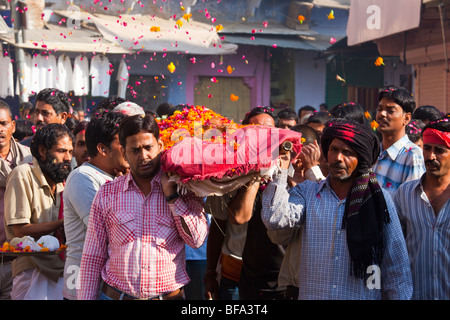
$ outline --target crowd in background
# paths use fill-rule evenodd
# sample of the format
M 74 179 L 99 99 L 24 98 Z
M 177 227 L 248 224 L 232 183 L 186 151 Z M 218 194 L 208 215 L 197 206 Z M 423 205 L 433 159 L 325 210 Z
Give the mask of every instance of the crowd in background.
M 416 106 L 413 96 L 403 88 L 388 87 L 380 91 L 378 109 L 371 112 L 355 101 L 330 107 L 324 104 L 318 107 L 305 106 L 296 111 L 288 107 L 276 113 L 272 107 L 255 107 L 246 114 L 242 124 L 271 126 L 302 133 L 303 148 L 300 154 L 285 154 L 280 156 L 278 169 L 270 182 L 255 178 L 230 194 L 200 198 L 191 193 L 179 194 L 175 184 L 161 168 L 161 153 L 165 149 L 159 138 L 157 118 L 170 116 L 185 105 L 162 104 L 154 112 L 116 96 L 104 98 L 88 116 L 81 110 L 72 110 L 66 93 L 49 87 L 37 93 L 35 104 L 21 103 L 20 116 L 16 119 L 6 103 L 0 102 L 0 190 L 1 242 L 8 242 L 15 238 L 53 235 L 68 247 L 62 255 L 2 257 L 1 299 L 28 300 L 40 299 L 59 300 L 93 299 L 280 300 L 315 299 L 450 299 L 450 117 L 432 106 Z

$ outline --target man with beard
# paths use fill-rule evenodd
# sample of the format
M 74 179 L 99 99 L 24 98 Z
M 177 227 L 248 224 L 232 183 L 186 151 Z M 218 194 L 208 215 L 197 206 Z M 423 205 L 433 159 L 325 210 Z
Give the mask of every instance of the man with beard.
M 36 97 L 36 101 L 32 116 L 36 127 L 36 131 L 48 124 L 53 123 L 64 124 L 66 121 L 70 113 L 70 104 L 68 96 L 63 92 L 54 88 L 45 88 L 38 93 Z M 33 137 L 22 140 L 21 143 L 25 145 L 30 146 Z
M 185 244 L 198 249 L 205 241 L 208 231 L 208 225 L 204 211 L 202 199 L 191 193 L 178 195 L 176 183 L 169 181 L 167 173 L 161 170 L 160 160 L 163 144 L 159 137 L 159 127 L 152 115 L 127 116 L 119 125 L 119 137 L 123 153 L 130 166 L 131 172 L 101 186 L 92 204 L 79 275 L 80 286 L 77 290 L 77 299 L 82 300 L 102 299 L 113 300 L 131 300 L 135 299 L 164 300 L 183 299 L 183 288 L 189 281 L 185 265 Z M 97 296 L 103 279 L 101 297 Z
M 66 126 L 59 124 L 49 124 L 37 132 L 31 144 L 31 152 L 33 156 L 33 162 L 20 165 L 13 169 L 7 180 L 5 196 L 8 200 L 5 204 L 5 221 L 7 237 L 10 240 L 15 237 L 29 236 L 37 240 L 44 235 L 52 235 L 63 241 L 62 195 L 65 179 L 69 176 L 73 147 L 73 136 Z M 62 293 L 64 260 L 58 255 L 48 255 L 44 256 L 21 256 L 14 260 L 12 266 L 14 279 L 11 294 L 12 300 L 38 300 L 42 299 L 55 300 L 62 299 Z
M 373 169 L 381 187 L 385 188 L 392 196 L 401 184 L 407 181 L 419 179 L 425 171 L 423 156 L 422 151 L 416 144 L 410 141 L 406 132 L 405 128 L 409 123 L 416 105 L 413 97 L 408 91 L 403 88 L 390 87 L 379 92 L 379 104 L 376 115 L 376 120 L 379 126 L 377 129 L 382 135 L 382 151 Z
M 20 164 L 30 162 L 32 159 L 31 153 L 28 147 L 21 145 L 14 140 L 13 136 L 16 129 L 11 110 L 8 104 L 0 100 L 0 243 L 3 243 L 7 240 L 6 237 L 4 225 L 4 205 L 6 182 L 8 176 L 14 168 Z M 14 257 L 3 257 L 0 275 L 0 299 L 5 300 L 10 299 L 10 293 L 12 286 L 12 278 L 11 261 Z
M 410 299 L 412 292 L 412 282 L 408 256 L 401 227 L 394 204 L 388 192 L 380 187 L 371 168 L 379 153 L 379 141 L 369 127 L 349 120 L 333 120 L 325 127 L 321 140 L 321 146 L 325 157 L 330 165 L 328 178 L 319 182 L 305 181 L 288 190 L 287 183 L 287 169 L 291 160 L 289 153 L 280 156 L 280 168 L 263 192 L 262 220 L 268 229 L 278 230 L 303 226 L 298 278 L 299 294 L 298 299 L 323 299 L 327 300 L 342 299 L 373 300 L 386 299 Z
M 411 262 L 414 288 L 413 299 L 418 300 L 450 300 L 450 276 L 449 272 L 450 258 L 449 248 L 450 236 L 450 117 L 445 117 L 427 125 L 423 132 L 423 153 L 425 161 L 426 172 L 420 179 L 404 183 L 396 192 L 394 198 L 401 222 L 405 224 L 406 242 Z
M 129 167 L 122 154 L 118 134 L 118 125 L 126 116 L 120 113 L 112 112 L 104 112 L 103 114 L 94 116 L 87 126 L 85 133 L 86 139 L 86 146 L 90 159 L 86 162 L 71 172 L 66 182 L 64 192 L 64 226 L 67 247 L 64 277 L 64 298 L 70 300 L 76 300 L 76 281 L 80 265 L 92 201 L 101 185 L 126 172 Z

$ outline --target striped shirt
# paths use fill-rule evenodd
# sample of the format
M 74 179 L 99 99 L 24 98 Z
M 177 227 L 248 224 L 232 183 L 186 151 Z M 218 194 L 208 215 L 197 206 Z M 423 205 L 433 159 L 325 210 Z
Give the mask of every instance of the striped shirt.
M 172 204 L 168 204 L 162 191 L 159 172 L 151 181 L 151 192 L 145 197 L 135 183 L 130 173 L 101 186 L 92 204 L 79 275 L 79 288 L 77 288 L 77 300 L 91 300 L 97 298 L 101 280 L 127 294 L 139 298 L 149 298 L 174 291 L 190 282 L 185 265 L 185 244 L 198 249 L 205 241 L 208 230 L 208 225 L 204 212 L 202 199 L 189 194 L 181 196 Z M 183 229 L 181 217 L 189 230 L 190 236 Z
M 409 182 L 402 185 L 394 195 L 394 201 L 396 205 L 401 222 L 405 224 L 406 230 L 406 242 L 411 262 L 414 288 L 413 299 L 424 300 L 450 300 L 450 200 L 448 200 L 437 215 L 435 213 L 422 186 L 423 178 L 418 180 Z
M 383 189 L 390 215 L 391 222 L 385 226 L 385 252 L 382 263 L 379 267 L 375 266 L 367 270 L 369 277 L 367 281 L 351 276 L 350 268 L 351 264 L 346 238 L 346 230 L 341 228 L 344 214 L 345 200 L 340 200 L 330 187 L 328 178 L 319 182 L 306 181 L 292 188 L 288 189 L 286 181 L 287 177 L 287 170 L 281 170 L 268 185 L 263 194 L 263 202 L 262 219 L 267 228 L 274 230 L 303 225 L 299 273 L 299 299 L 351 300 L 400 299 L 410 299 L 412 294 L 412 282 L 409 261 L 406 246 L 401 227 L 393 202 L 389 194 Z
M 422 149 L 408 139 L 410 138 L 406 135 L 400 139 L 387 149 L 382 151 L 376 164 L 374 165 L 373 170 L 376 175 L 380 185 L 388 191 L 392 196 L 401 184 L 407 181 L 419 179 L 425 171 L 424 158 L 423 159 Z

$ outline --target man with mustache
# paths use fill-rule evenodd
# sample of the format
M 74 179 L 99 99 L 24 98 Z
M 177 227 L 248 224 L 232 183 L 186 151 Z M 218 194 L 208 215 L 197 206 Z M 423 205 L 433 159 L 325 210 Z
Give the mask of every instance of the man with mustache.
M 85 162 L 89 161 L 90 158 L 87 150 L 86 143 L 85 135 L 87 126 L 89 122 L 90 121 L 83 121 L 78 123 L 76 127 L 74 128 L 73 133 L 75 140 L 74 144 L 73 157 L 74 157 L 76 161 L 77 167 L 81 165 Z
M 77 299 L 82 300 L 133 300 L 137 299 L 156 300 L 183 300 L 183 288 L 190 280 L 187 274 L 185 264 L 185 244 L 198 249 L 205 241 L 208 231 L 208 225 L 203 207 L 203 200 L 191 193 L 178 195 L 176 183 L 169 181 L 168 174 L 162 171 L 160 161 L 163 143 L 159 137 L 158 124 L 152 115 L 136 115 L 126 117 L 119 126 L 119 137 L 123 154 L 130 166 L 131 172 L 101 186 L 92 204 L 79 275 L 80 286 L 77 290 Z
M 64 187 L 64 182 L 70 173 L 73 147 L 73 135 L 65 125 L 59 124 L 49 124 L 37 132 L 31 143 L 31 152 L 33 156 L 33 162 L 20 165 L 13 169 L 7 180 L 5 196 L 8 200 L 5 204 L 5 218 L 6 232 L 8 240 L 18 237 L 30 236 L 36 240 L 45 235 L 52 235 L 59 238 L 61 245 L 64 241 L 63 236 L 63 220 L 62 215 L 63 203 L 62 194 Z M 13 285 L 10 297 L 14 300 L 62 300 L 62 293 L 64 260 L 58 255 L 50 255 L 46 256 L 21 256 L 13 261 Z
M 70 104 L 68 96 L 63 92 L 55 88 L 47 88 L 42 90 L 37 94 L 35 106 L 32 117 L 37 131 L 46 125 L 52 123 L 64 124 L 66 121 L 70 113 Z M 32 137 L 24 140 L 20 143 L 29 146 L 31 145 Z
M 405 225 L 406 241 L 411 262 L 414 288 L 413 299 L 420 300 L 450 300 L 450 276 L 449 272 L 450 258 L 449 250 L 450 236 L 450 117 L 444 117 L 427 125 L 423 132 L 423 153 L 425 161 L 426 171 L 420 179 L 404 183 L 396 192 L 394 198 L 401 222 Z
M 85 131 L 86 147 L 90 159 L 77 168 L 73 170 L 66 181 L 64 193 L 64 226 L 67 242 L 66 259 L 64 277 L 64 298 L 70 300 L 76 300 L 76 282 L 82 255 L 91 206 L 93 200 L 100 186 L 127 171 L 129 166 L 122 154 L 118 134 L 119 124 L 126 116 L 120 113 L 112 112 L 105 112 L 96 115 L 88 124 Z
M 403 182 L 419 179 L 425 171 L 423 156 L 422 151 L 416 144 L 410 141 L 406 133 L 405 128 L 409 123 L 416 105 L 413 96 L 403 88 L 390 87 L 383 90 L 379 93 L 379 104 L 376 115 L 376 120 L 379 126 L 377 129 L 382 135 L 382 151 L 373 169 L 381 186 L 387 190 L 392 195 Z
M 412 283 L 407 250 L 401 227 L 395 207 L 389 193 L 381 188 L 371 169 L 379 154 L 379 143 L 377 137 L 368 126 L 347 120 L 337 119 L 329 122 L 323 132 L 321 146 L 325 157 L 330 165 L 328 179 L 317 182 L 307 180 L 292 188 L 288 188 L 287 179 L 290 153 L 280 156 L 280 168 L 266 188 L 263 194 L 262 219 L 268 229 L 277 230 L 302 226 L 298 281 L 299 291 L 298 299 L 323 299 L 327 300 L 342 299 L 370 300 L 389 299 L 410 299 L 412 292 Z
M 6 185 L 6 181 L 13 168 L 23 163 L 31 162 L 32 158 L 29 148 L 16 142 L 13 136 L 15 132 L 15 124 L 10 107 L 7 103 L 0 101 L 0 243 L 3 243 L 7 240 L 6 237 L 4 225 L 4 204 Z M 10 299 L 10 293 L 12 286 L 12 277 L 11 262 L 14 257 L 3 257 L 2 262 L 2 266 L 0 274 L 0 300 L 6 300 Z

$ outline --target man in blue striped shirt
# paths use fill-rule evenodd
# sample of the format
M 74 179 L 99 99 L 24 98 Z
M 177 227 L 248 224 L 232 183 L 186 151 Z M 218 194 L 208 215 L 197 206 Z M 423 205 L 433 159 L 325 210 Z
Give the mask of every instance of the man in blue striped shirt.
M 392 195 L 403 182 L 413 180 L 419 179 L 425 171 L 422 150 L 415 144 L 409 140 L 405 130 L 406 125 L 410 122 L 412 113 L 415 107 L 415 102 L 413 97 L 408 91 L 403 88 L 392 87 L 382 90 L 379 94 L 379 105 L 377 110 L 376 119 L 379 126 L 377 130 L 382 134 L 382 151 L 373 169 L 376 175 L 380 185 Z
M 421 179 L 403 184 L 394 195 L 394 201 L 397 207 L 400 219 L 406 226 L 406 242 L 411 263 L 414 289 L 413 294 L 413 299 L 422 300 L 450 300 L 450 156 L 450 119 L 447 117 L 427 125 L 423 132 L 424 145 L 423 150 L 426 168 L 426 172 Z
M 354 299 L 358 300 L 391 299 L 410 299 L 412 295 L 412 282 L 409 259 L 401 227 L 395 207 L 388 192 L 380 187 L 371 168 L 376 160 L 380 149 L 378 140 L 370 128 L 362 124 L 346 120 L 334 120 L 324 129 L 321 141 L 322 150 L 329 164 L 329 174 L 326 180 L 314 182 L 308 180 L 289 189 L 287 183 L 287 169 L 291 160 L 289 154 L 280 156 L 280 168 L 263 192 L 262 220 L 268 229 L 276 230 L 303 226 L 298 278 L 299 292 L 298 299 Z

